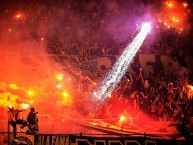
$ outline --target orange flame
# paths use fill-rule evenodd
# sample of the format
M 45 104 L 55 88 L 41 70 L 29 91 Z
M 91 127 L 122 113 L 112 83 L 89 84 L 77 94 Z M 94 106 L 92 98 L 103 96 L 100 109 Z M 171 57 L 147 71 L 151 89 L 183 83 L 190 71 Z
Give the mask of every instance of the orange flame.
M 16 90 L 20 88 L 15 84 L 9 84 L 9 88 L 14 89 L 12 90 Z

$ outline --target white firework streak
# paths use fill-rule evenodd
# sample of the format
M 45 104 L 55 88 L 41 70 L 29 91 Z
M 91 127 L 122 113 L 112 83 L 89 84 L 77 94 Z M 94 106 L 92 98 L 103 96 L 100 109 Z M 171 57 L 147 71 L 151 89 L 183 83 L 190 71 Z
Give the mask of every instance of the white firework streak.
M 121 80 L 121 79 L 125 74 L 132 60 L 136 53 L 143 43 L 148 34 L 149 30 L 143 29 L 135 36 L 135 37 L 131 43 L 126 47 L 121 55 L 113 66 L 110 71 L 105 77 L 97 86 L 96 90 L 93 92 L 92 93 L 92 97 L 93 101 L 100 101 L 100 105 L 104 105 L 103 104 L 108 95 L 110 95 Z

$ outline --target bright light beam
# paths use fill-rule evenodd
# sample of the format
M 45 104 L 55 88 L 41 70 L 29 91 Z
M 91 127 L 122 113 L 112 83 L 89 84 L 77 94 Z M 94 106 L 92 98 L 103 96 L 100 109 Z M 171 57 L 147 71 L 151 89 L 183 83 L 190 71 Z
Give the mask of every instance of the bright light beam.
M 132 42 L 126 47 L 121 55 L 113 66 L 110 71 L 102 81 L 97 85 L 96 89 L 91 95 L 92 98 L 91 98 L 94 103 L 99 101 L 101 103 L 98 105 L 103 105 L 104 102 L 108 95 L 110 95 L 113 91 L 117 85 L 121 80 L 121 79 L 124 75 L 128 69 L 129 66 L 132 60 L 136 53 L 143 43 L 144 41 L 151 29 L 151 27 L 149 23 L 144 23 L 141 28 L 140 32 L 136 35 Z M 97 109 L 95 106 L 94 109 Z

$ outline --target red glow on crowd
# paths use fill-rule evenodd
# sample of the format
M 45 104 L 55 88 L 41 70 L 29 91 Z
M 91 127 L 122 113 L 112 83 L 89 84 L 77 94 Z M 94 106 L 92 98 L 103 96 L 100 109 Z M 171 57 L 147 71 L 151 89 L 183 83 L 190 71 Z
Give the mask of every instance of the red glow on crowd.
M 123 130 L 139 132 L 158 133 L 163 133 L 159 130 L 156 130 L 159 126 L 167 128 L 168 123 L 172 117 L 167 114 L 164 109 L 168 109 L 167 103 L 179 104 L 173 99 L 169 99 L 169 92 L 162 101 L 159 95 L 160 83 L 170 84 L 162 78 L 155 78 L 159 75 L 150 77 L 151 82 L 157 81 L 144 87 L 145 91 L 152 90 L 157 93 L 150 97 L 146 106 L 142 103 L 147 101 L 146 95 L 140 94 L 140 90 L 132 90 L 131 88 L 138 85 L 141 77 L 138 73 L 138 67 L 135 63 L 141 51 L 137 55 L 131 66 L 130 70 L 131 74 L 127 79 L 123 80 L 113 93 L 109 94 L 104 106 L 100 106 L 96 112 L 91 112 L 89 108 L 96 105 L 90 97 L 90 94 L 104 76 L 109 70 L 125 46 L 133 36 L 134 31 L 139 21 L 146 20 L 153 15 L 153 19 L 159 22 L 156 27 L 159 31 L 174 29 L 182 34 L 188 29 L 189 24 L 187 20 L 189 17 L 188 9 L 190 5 L 188 2 L 170 1 L 164 1 L 157 12 L 151 12 L 151 6 L 147 6 L 148 14 L 140 7 L 146 7 L 137 2 L 136 6 L 137 12 L 132 8 L 136 1 L 134 0 L 132 4 L 126 0 L 127 4 L 115 3 L 109 5 L 110 1 L 105 1 L 99 5 L 97 1 L 84 6 L 85 12 L 81 10 L 78 4 L 67 4 L 59 9 L 57 5 L 49 6 L 38 3 L 29 6 L 21 3 L 17 8 L 6 3 L 1 11 L 0 30 L 0 39 L 1 43 L 0 48 L 1 59 L 0 72 L 0 107 L 1 115 L 0 120 L 2 131 L 7 132 L 7 109 L 12 107 L 26 110 L 21 113 L 24 120 L 31 107 L 35 107 L 38 113 L 40 128 L 40 133 L 52 133 L 50 134 L 86 132 L 87 134 L 89 129 L 81 127 L 78 123 L 82 122 L 88 125 L 99 126 L 105 128 L 111 127 L 120 131 L 120 120 L 122 123 Z M 159 50 L 166 52 L 166 47 L 170 47 L 167 42 L 173 43 L 173 40 L 166 41 L 166 39 L 172 38 L 160 33 L 154 32 L 159 38 L 153 36 L 149 39 L 155 39 L 155 44 L 151 44 L 149 40 L 146 43 L 141 49 L 147 48 L 147 55 L 151 57 L 148 53 L 155 51 L 151 48 L 158 47 L 158 39 L 160 39 L 160 46 Z M 193 90 L 192 84 L 178 91 L 187 94 L 185 101 L 191 99 Z M 145 75 L 150 74 L 155 70 L 154 64 L 155 59 L 151 62 L 147 62 Z M 184 51 L 173 50 L 172 55 L 178 52 L 184 55 Z M 167 61 L 162 65 L 170 67 L 171 61 Z M 142 111 L 141 106 L 152 112 L 148 112 Z M 170 129 L 167 134 L 178 133 Z M 163 85 L 166 92 L 169 87 Z M 171 92 L 177 92 L 176 86 Z M 163 107 L 162 112 L 156 108 Z M 154 111 L 160 112 L 159 117 Z M 80 5 L 86 5 L 86 1 Z M 178 70 L 184 67 L 179 66 Z M 129 94 L 125 89 L 130 90 Z M 93 14 L 89 11 L 94 10 Z M 166 57 L 159 56 L 163 59 Z M 4 8 L 7 11 L 3 12 Z M 84 19 L 89 18 L 89 20 Z

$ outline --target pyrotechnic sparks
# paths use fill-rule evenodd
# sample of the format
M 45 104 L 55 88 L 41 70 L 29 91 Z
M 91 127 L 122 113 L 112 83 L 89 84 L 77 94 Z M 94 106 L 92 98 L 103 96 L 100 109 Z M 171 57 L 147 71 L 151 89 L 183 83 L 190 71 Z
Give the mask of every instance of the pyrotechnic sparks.
M 70 94 L 65 91 L 63 91 L 62 94 L 62 102 L 60 103 L 63 103 L 65 105 L 71 105 L 72 103 L 72 96 Z
M 147 35 L 150 31 L 151 27 L 149 23 L 144 23 L 142 26 L 140 31 L 133 40 L 125 49 L 117 61 L 113 66 L 111 70 L 106 76 L 99 84 L 96 89 L 97 90 L 92 93 L 92 99 L 97 101 L 101 100 L 100 104 L 102 105 L 107 97 L 109 95 L 110 95 L 120 81 L 123 76 L 127 70 L 130 63 L 138 50 L 142 44 L 145 39 Z M 95 109 L 97 109 L 96 107 Z
M 193 90 L 193 86 L 192 85 L 188 85 L 187 88 L 189 88 L 192 92 Z
M 22 108 L 25 109 L 29 108 L 29 104 L 22 103 Z
M 33 96 L 34 95 L 34 91 L 33 90 L 29 90 L 27 91 L 28 95 Z
M 13 17 L 18 20 L 22 18 L 23 18 L 24 14 L 20 12 L 19 12 Z
M 189 6 L 188 2 L 182 2 L 184 3 L 177 1 L 169 1 L 165 2 L 165 5 L 163 5 L 161 12 L 159 15 L 158 19 L 159 23 L 161 23 L 166 26 L 167 29 L 174 28 L 178 31 L 180 32 L 181 31 L 180 28 L 183 27 L 183 29 L 188 29 L 188 17 L 189 15 L 188 10 L 188 6 Z
M 68 80 L 71 81 L 73 79 L 69 77 Z
M 42 42 L 44 39 L 44 37 L 41 37 Z
M 56 88 L 62 88 L 62 84 L 60 83 L 56 85 Z
M 172 19 L 173 22 L 179 22 L 179 20 L 174 17 Z
M 167 2 L 167 6 L 170 8 L 174 7 L 173 6 L 173 3 L 169 2 Z
M 15 90 L 16 90 L 20 88 L 15 84 L 9 84 L 9 88 Z
M 189 5 L 186 3 L 187 2 L 183 3 L 184 8 L 185 8 Z
M 56 74 L 56 79 L 60 81 L 63 79 L 63 74 L 59 73 Z
M 18 108 L 27 109 L 30 105 L 31 103 L 32 105 L 31 101 L 28 100 L 28 97 L 31 97 L 32 94 L 34 97 L 34 94 L 32 90 L 27 90 L 24 88 L 18 85 L 13 83 L 9 84 L 2 83 L 0 89 L 2 89 L 2 92 L 0 92 L 0 107 L 6 107 L 13 108 L 11 107 Z
M 18 14 L 14 17 L 18 19 L 22 17 L 20 16 L 22 15 Z
M 122 115 L 120 118 L 120 122 L 121 120 L 123 122 L 125 119 L 124 115 L 123 117 Z
M 144 33 L 149 33 L 151 29 L 151 27 L 149 23 L 144 23 L 141 28 L 142 31 L 144 31 Z
M 62 94 L 64 97 L 68 96 L 68 93 L 64 92 L 62 92 Z
M 111 94 L 109 94 L 108 97 L 111 98 Z

